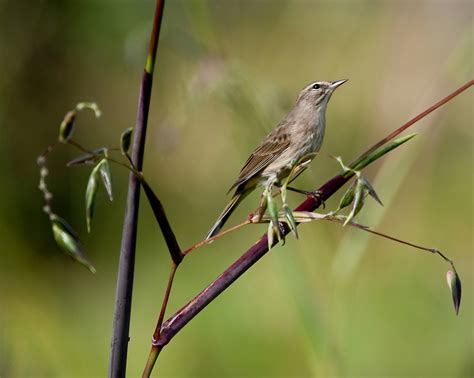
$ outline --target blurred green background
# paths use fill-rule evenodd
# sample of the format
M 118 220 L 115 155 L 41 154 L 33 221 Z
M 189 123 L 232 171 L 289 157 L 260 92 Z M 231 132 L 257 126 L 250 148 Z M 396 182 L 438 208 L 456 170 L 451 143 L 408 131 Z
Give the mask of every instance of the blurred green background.
M 178 377 L 289 377 L 474 376 L 473 279 L 474 210 L 473 97 L 471 89 L 412 128 L 420 135 L 365 171 L 386 206 L 369 201 L 357 220 L 378 230 L 425 246 L 435 246 L 453 258 L 463 281 L 464 294 L 459 317 L 455 317 L 445 279 L 447 264 L 435 256 L 331 223 L 314 223 L 301 226 L 299 242 L 292 237 L 265 257 L 178 334 L 160 356 L 154 375 Z M 298 187 L 313 189 L 338 172 L 338 166 L 328 155 L 341 155 L 346 163 L 401 124 L 473 77 L 473 1 L 167 1 L 160 39 L 145 158 L 145 173 L 161 198 L 183 248 L 203 238 L 228 199 L 225 194 L 251 150 L 288 111 L 301 88 L 313 80 L 350 79 L 333 97 L 328 109 L 326 139 L 320 156 L 298 181 Z M 54 208 L 78 230 L 98 271 L 94 276 L 56 248 L 47 218 L 43 215 L 36 156 L 56 137 L 61 117 L 79 101 L 97 101 L 104 114 L 98 121 L 88 111 L 79 116 L 75 138 L 88 146 L 117 145 L 121 131 L 134 124 L 137 96 L 154 7 L 153 1 L 62 0 L 29 2 L 1 0 L 0 5 L 0 182 L 0 232 L 2 261 L 0 265 L 0 377 L 106 376 L 127 176 L 120 167 L 113 170 L 115 201 L 110 205 L 103 190 L 99 195 L 92 233 L 86 234 L 83 199 L 89 169 L 82 167 L 67 169 L 64 163 L 77 152 L 62 147 L 49 158 L 49 184 L 54 193 Z M 142 200 L 139 230 L 127 376 L 140 376 L 148 354 L 169 266 L 167 251 L 148 205 Z M 194 296 L 241 254 L 266 228 L 254 225 L 191 254 L 178 272 L 169 307 L 170 314 Z M 244 202 L 228 224 L 235 224 L 257 206 L 257 193 Z M 340 194 L 326 204 L 334 209 Z M 293 205 L 302 198 L 292 193 Z

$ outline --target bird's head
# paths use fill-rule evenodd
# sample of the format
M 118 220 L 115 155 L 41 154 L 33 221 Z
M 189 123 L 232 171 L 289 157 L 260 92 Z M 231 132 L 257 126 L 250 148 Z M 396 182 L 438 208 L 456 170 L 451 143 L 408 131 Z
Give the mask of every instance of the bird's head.
M 347 79 L 343 80 L 331 81 L 317 81 L 310 84 L 305 87 L 300 93 L 297 99 L 297 104 L 303 104 L 308 106 L 326 105 L 335 89 L 347 81 Z

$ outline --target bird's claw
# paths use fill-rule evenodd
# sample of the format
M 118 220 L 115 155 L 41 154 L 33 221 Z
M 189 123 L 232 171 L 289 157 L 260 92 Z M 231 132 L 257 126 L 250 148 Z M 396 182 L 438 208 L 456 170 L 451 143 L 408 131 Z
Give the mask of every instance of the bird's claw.
M 323 192 L 319 190 L 315 190 L 317 191 L 310 192 L 309 195 L 312 199 L 313 198 L 320 206 L 321 204 L 324 210 L 326 206 L 325 203 L 323 196 Z

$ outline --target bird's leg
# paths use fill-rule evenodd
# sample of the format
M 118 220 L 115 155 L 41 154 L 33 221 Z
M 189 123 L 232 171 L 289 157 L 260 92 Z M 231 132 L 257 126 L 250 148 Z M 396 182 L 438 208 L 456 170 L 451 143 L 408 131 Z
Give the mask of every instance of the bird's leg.
M 274 236 L 276 235 L 279 241 L 283 241 L 284 243 L 283 233 L 280 228 L 279 217 L 279 212 L 278 207 L 276 203 L 273 198 L 273 187 L 276 183 L 276 177 L 272 177 L 268 179 L 266 184 L 265 189 L 262 195 L 266 198 L 266 201 L 268 212 L 270 219 L 269 225 L 267 233 L 269 250 L 273 244 Z
M 322 192 L 318 190 L 314 191 L 308 191 L 292 187 L 286 186 L 286 190 L 287 190 L 299 193 L 305 195 L 314 199 L 322 204 L 324 210 L 325 206 L 325 203 L 323 198 L 322 197 Z M 283 187 L 280 188 L 283 190 Z
M 322 197 L 322 192 L 318 190 L 316 190 L 313 192 L 306 190 L 295 188 L 291 186 L 287 186 L 279 184 L 278 185 L 274 185 L 276 186 L 283 192 L 283 190 L 288 190 L 292 192 L 299 193 L 312 198 L 316 201 L 320 202 L 324 209 L 326 206 Z
M 289 228 L 294 234 L 297 239 L 298 239 L 298 234 L 297 232 L 295 218 L 294 220 L 293 214 L 286 201 L 286 195 L 288 187 L 289 186 L 287 186 L 290 181 L 289 177 L 292 175 L 290 174 L 283 185 L 279 184 L 279 183 L 275 185 L 279 187 L 280 187 L 280 192 L 283 206 L 282 207 L 283 213 L 285 217 L 286 221 L 287 224 Z
M 256 216 L 257 214 L 257 218 L 256 223 L 262 222 L 261 221 L 265 212 L 267 208 L 267 199 L 265 194 L 264 192 L 261 196 L 259 206 L 256 210 L 255 213 Z

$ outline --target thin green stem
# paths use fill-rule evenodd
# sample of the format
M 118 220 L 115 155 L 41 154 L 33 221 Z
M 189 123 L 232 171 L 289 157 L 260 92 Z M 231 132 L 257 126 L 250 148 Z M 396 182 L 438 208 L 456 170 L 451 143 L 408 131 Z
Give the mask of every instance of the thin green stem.
M 162 347 L 161 346 L 153 345 L 151 350 L 145 367 L 142 376 L 142 378 L 149 378 L 152 371 L 158 357 L 162 349 Z
M 170 271 L 169 277 L 162 304 L 159 317 L 153 338 L 156 340 L 158 339 L 166 310 L 167 305 L 168 303 L 172 285 L 174 280 L 175 274 L 178 267 L 177 263 L 172 262 L 172 265 Z
M 172 263 L 168 280 L 160 311 L 159 317 L 153 336 L 152 342 L 152 346 L 142 377 L 149 377 L 158 356 L 161 349 L 156 343 L 159 338 L 161 329 L 169 300 L 171 290 L 178 264 L 177 265 L 173 260 Z

